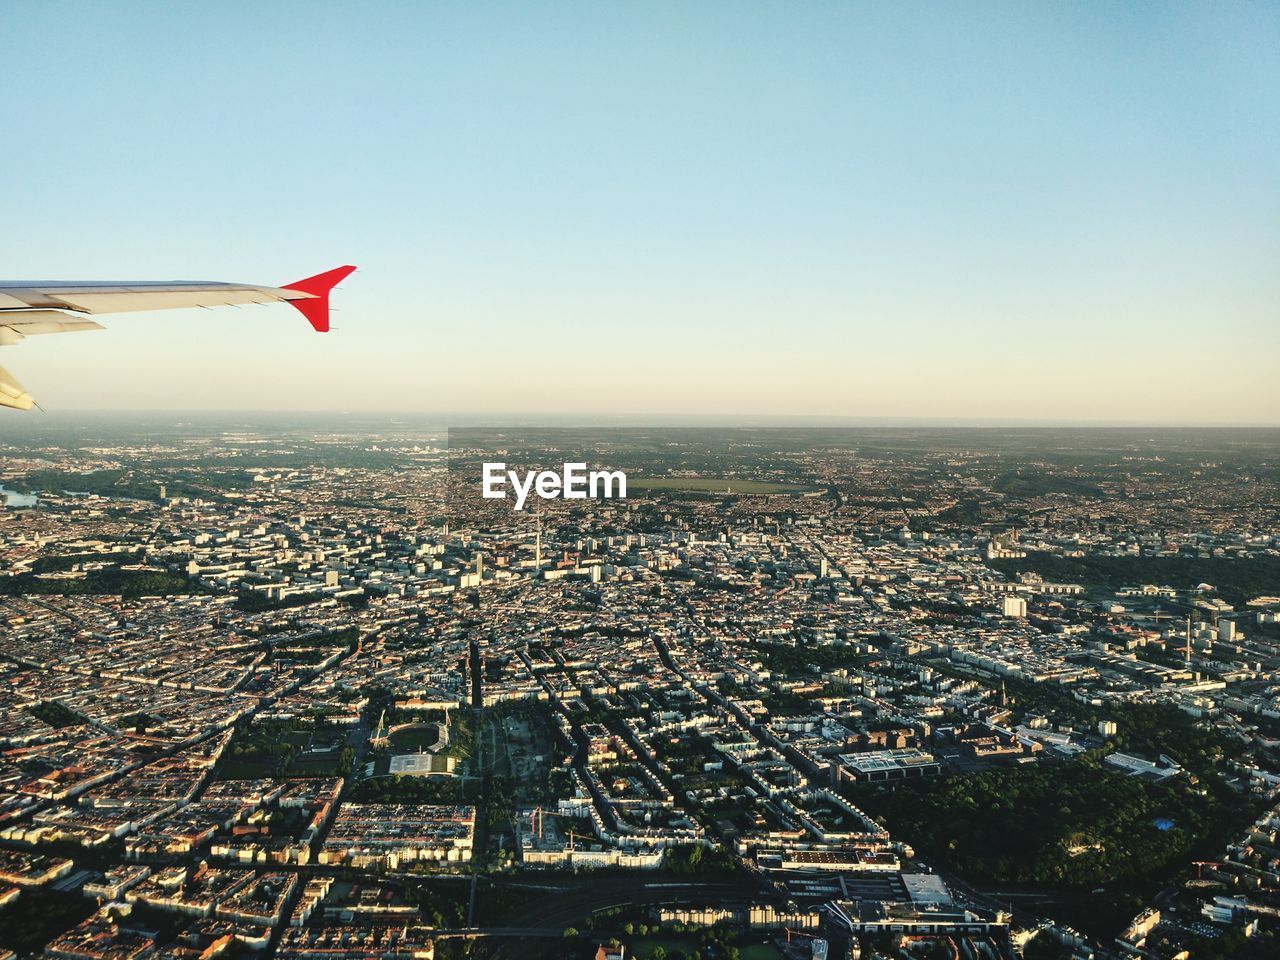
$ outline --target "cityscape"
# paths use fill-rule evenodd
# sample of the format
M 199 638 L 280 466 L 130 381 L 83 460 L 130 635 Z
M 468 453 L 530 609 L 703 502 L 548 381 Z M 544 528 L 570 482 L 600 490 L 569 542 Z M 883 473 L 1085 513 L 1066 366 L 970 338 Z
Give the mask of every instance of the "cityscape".
M 27 424 L 0 439 L 0 678 L 5 705 L 0 766 L 0 949 L 5 955 L 100 960 L 153 957 L 338 958 L 842 958 L 1273 957 L 1280 943 L 1280 431 L 1263 429 L 517 427 L 453 428 L 425 417 L 154 417 Z M 522 512 L 475 494 L 481 461 L 626 469 L 626 498 L 531 501 Z
M 0 960 L 1278 960 L 1280 956 L 1280 377 L 1280 2 L 1091 2 L 407 0 L 2 1 L 0 324 Z

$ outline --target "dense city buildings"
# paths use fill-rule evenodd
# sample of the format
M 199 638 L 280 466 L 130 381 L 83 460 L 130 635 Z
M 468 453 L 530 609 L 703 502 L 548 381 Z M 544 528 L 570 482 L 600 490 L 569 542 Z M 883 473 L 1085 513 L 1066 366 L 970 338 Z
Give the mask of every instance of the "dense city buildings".
M 431 424 L 225 426 L 211 422 L 147 429 L 104 423 L 65 434 L 38 431 L 0 445 L 0 698 L 0 949 L 69 958 L 560 956 L 928 956 L 1265 957 L 1280 948 L 1280 435 L 1272 431 L 444 430 Z M 473 496 L 479 464 L 496 453 L 525 469 L 574 461 L 627 472 L 626 498 L 509 504 Z

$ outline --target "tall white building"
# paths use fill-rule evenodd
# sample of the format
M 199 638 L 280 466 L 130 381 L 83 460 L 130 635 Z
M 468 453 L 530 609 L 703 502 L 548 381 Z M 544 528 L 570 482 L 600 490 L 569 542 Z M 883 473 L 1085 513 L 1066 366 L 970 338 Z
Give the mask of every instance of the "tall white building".
M 1005 596 L 1002 601 L 1002 612 L 1005 617 L 1025 618 L 1027 613 L 1027 603 L 1025 599 L 1019 596 Z

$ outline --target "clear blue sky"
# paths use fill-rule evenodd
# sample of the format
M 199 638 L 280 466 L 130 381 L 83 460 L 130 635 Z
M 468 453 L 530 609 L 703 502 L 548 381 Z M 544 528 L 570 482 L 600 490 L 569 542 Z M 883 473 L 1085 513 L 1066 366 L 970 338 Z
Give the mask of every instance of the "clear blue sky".
M 347 261 L 362 267 L 337 295 L 336 331 L 322 338 L 284 306 L 107 318 L 108 332 L 39 338 L 0 352 L 0 361 L 49 407 L 487 410 L 1280 422 L 1280 5 L 1272 3 L 287 3 L 7 2 L 0 6 L 3 219 L 0 274 L 5 279 L 220 279 L 280 284 Z

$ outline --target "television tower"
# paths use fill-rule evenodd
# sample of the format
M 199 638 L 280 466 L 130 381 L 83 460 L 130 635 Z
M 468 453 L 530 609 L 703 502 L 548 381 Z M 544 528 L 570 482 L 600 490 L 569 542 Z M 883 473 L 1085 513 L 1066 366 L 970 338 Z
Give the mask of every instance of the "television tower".
M 535 556 L 535 566 L 534 564 L 535 578 L 540 571 L 542 564 L 542 550 L 541 537 L 542 531 L 541 516 L 540 512 L 536 514 Z

